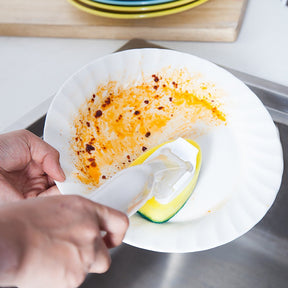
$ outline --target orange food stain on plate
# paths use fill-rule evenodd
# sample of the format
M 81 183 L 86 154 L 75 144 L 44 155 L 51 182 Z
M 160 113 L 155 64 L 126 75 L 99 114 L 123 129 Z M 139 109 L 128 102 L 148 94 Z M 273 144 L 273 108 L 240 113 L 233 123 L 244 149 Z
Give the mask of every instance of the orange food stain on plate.
M 117 172 L 126 167 L 144 151 L 164 142 L 182 136 L 197 135 L 198 131 L 195 124 L 200 121 L 210 128 L 226 123 L 226 116 L 222 109 L 218 93 L 213 84 L 199 82 L 199 76 L 187 77 L 185 69 L 172 74 L 160 73 L 151 75 L 140 83 L 133 83 L 128 86 L 111 81 L 97 87 L 94 94 L 90 96 L 80 108 L 74 120 L 74 136 L 71 141 L 71 145 L 75 160 L 75 166 L 77 170 L 76 177 L 83 183 L 98 187 Z

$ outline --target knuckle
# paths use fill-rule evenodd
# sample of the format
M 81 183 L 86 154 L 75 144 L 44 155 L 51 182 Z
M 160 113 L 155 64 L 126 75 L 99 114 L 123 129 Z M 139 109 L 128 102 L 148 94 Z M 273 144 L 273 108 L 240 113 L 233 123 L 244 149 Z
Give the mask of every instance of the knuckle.
M 102 260 L 100 264 L 99 262 L 100 266 L 99 264 L 97 268 L 97 273 L 104 273 L 108 271 L 111 265 L 111 258 L 109 254 L 103 259 Z
M 69 197 L 68 195 L 71 205 L 73 205 L 75 209 L 79 209 L 86 210 L 87 203 L 87 199 L 86 199 L 83 197 L 79 195 L 70 195 Z
M 85 238 L 85 242 L 90 243 L 96 243 L 101 240 L 102 240 L 100 233 L 98 233 L 97 229 L 92 225 L 85 225 L 87 226 L 83 228 L 81 232 L 81 236 L 84 241 Z
M 75 203 L 80 204 L 84 205 L 82 204 L 84 204 L 86 199 L 83 197 L 79 195 L 73 195 L 71 196 L 70 196 L 72 201 Z
M 127 230 L 129 226 L 129 219 L 127 215 L 122 213 L 121 212 L 121 216 L 120 214 L 118 218 L 117 216 L 117 229 L 119 233 L 123 233 L 124 234 Z
M 129 219 L 127 215 L 125 213 L 122 218 L 120 219 L 122 219 L 122 223 L 121 223 L 123 227 L 123 230 L 126 231 L 128 229 L 129 225 Z
M 87 276 L 85 272 L 80 269 L 80 271 L 73 271 L 75 272 L 71 275 L 69 283 L 69 287 L 73 288 L 77 287 L 83 283 L 86 277 Z
M 100 237 L 95 241 L 94 248 L 93 258 L 91 262 L 91 266 L 90 267 L 89 272 L 96 273 L 104 273 L 109 270 L 109 269 L 111 265 L 111 257 L 108 249 L 104 243 L 102 238 Z
M 100 204 L 97 203 L 98 211 L 99 214 L 100 212 L 103 216 L 103 218 L 108 218 L 108 217 L 111 212 L 111 208 L 110 208 L 107 206 Z
M 105 263 L 103 265 L 103 272 L 101 273 L 107 272 L 111 265 L 111 258 L 112 257 L 108 256 L 106 257 L 106 261 L 104 261 Z
M 77 219 L 79 220 L 85 216 L 85 218 L 88 212 L 86 199 L 83 197 L 76 195 L 61 195 L 59 196 L 55 196 L 55 200 L 58 208 L 61 212 L 62 215 L 70 215 L 73 219 Z

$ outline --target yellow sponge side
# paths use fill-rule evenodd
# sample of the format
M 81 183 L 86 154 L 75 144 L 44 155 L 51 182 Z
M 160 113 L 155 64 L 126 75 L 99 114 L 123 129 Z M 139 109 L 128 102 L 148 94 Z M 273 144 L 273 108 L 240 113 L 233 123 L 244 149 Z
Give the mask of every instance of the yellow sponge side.
M 188 139 L 185 140 L 198 149 L 198 153 L 196 161 L 196 168 L 194 176 L 184 190 L 175 198 L 167 204 L 162 204 L 155 200 L 155 197 L 152 198 L 145 203 L 138 211 L 140 215 L 149 220 L 156 223 L 162 223 L 167 221 L 177 213 L 184 205 L 191 195 L 196 185 L 201 166 L 202 160 L 202 156 L 200 147 L 195 141 Z M 141 164 L 153 153 L 162 146 L 170 142 L 166 142 L 151 149 L 151 150 L 147 151 L 135 160 L 132 164 L 132 166 Z

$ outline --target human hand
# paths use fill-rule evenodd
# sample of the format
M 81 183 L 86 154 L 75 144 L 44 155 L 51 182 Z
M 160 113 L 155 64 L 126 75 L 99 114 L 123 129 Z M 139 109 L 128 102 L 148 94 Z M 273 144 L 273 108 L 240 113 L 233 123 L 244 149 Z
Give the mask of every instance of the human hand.
M 59 192 L 54 183 L 54 180 L 61 181 L 65 181 L 65 176 L 59 164 L 59 154 L 55 149 L 27 130 L 21 130 L 0 135 L 0 204 L 32 197 L 48 195 L 59 194 Z
M 27 200 L 5 205 L 0 208 L 0 232 L 1 236 L 0 243 L 0 258 L 5 267 L 1 269 L 0 262 L 0 286 L 16 286 L 22 288 L 52 288 L 76 288 L 84 281 L 87 272 L 102 273 L 108 269 L 111 261 L 108 249 L 119 245 L 122 241 L 128 226 L 128 219 L 126 215 L 111 208 L 106 207 L 79 196 L 54 196 Z M 107 232 L 105 236 L 101 237 L 101 231 Z

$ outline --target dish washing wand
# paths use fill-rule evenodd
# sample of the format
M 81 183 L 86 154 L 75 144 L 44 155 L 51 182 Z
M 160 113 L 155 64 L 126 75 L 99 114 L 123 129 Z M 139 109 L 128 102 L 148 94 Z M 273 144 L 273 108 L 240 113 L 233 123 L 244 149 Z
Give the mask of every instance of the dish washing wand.
M 91 194 L 89 198 L 94 201 L 121 211 L 130 216 L 138 211 L 144 217 L 151 221 L 159 223 L 166 222 L 181 209 L 192 193 L 197 180 L 201 164 L 201 151 L 197 143 L 191 140 L 185 140 L 179 137 L 177 140 L 162 144 L 147 151 L 134 161 L 130 167 L 119 172 Z

